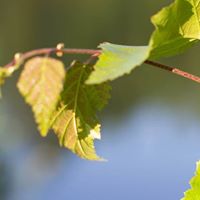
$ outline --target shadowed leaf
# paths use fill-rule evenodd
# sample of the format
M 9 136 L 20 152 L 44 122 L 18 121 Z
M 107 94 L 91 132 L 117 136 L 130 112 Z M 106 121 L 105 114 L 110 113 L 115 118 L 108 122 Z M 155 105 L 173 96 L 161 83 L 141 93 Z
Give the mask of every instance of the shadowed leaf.
M 107 83 L 99 85 L 85 85 L 84 82 L 88 77 L 91 71 L 92 66 L 87 66 L 82 64 L 78 62 L 74 62 L 69 70 L 66 75 L 66 78 L 64 90 L 62 94 L 62 97 L 58 111 L 55 114 L 52 124 L 53 129 L 58 137 L 60 145 L 65 147 L 69 149 L 76 154 L 82 158 L 92 160 L 102 160 L 96 154 L 94 143 L 94 139 L 100 139 L 100 124 L 99 124 L 96 116 L 96 112 L 101 110 L 107 103 L 109 96 L 110 87 Z

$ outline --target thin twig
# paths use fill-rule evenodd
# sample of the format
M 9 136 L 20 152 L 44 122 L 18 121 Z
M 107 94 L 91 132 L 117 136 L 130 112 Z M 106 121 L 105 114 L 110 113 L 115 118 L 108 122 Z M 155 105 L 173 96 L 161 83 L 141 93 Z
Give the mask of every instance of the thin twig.
M 23 62 L 28 59 L 35 56 L 44 54 L 47 55 L 51 53 L 56 53 L 58 50 L 55 48 L 45 48 L 41 49 L 38 49 L 30 51 L 23 53 L 22 53 L 20 58 L 21 62 Z M 97 57 L 101 52 L 100 50 L 84 49 L 70 49 L 66 48 L 61 51 L 65 54 L 75 54 L 90 55 L 95 56 Z M 16 61 L 14 58 L 11 62 L 4 66 L 7 67 L 11 67 L 11 66 L 15 65 Z
M 200 77 L 194 75 L 176 68 L 174 67 L 169 66 L 156 62 L 150 60 L 146 60 L 144 63 L 170 72 L 193 81 L 200 83 Z M 26 60 L 32 57 L 39 55 L 47 55 L 51 53 L 55 53 L 58 52 L 58 50 L 57 48 L 44 48 L 42 49 L 38 49 L 26 52 L 22 54 L 21 55 L 20 59 L 20 63 L 22 63 Z M 76 54 L 89 55 L 93 57 L 97 57 L 101 54 L 101 50 L 87 49 L 76 49 L 64 48 L 62 51 L 65 54 Z M 16 64 L 17 60 L 16 62 L 15 57 L 11 62 L 4 66 L 5 67 L 10 67 Z M 60 52 L 61 50 L 59 50 Z
M 152 61 L 148 60 L 146 61 L 145 62 L 145 63 L 150 65 L 156 67 L 163 69 L 175 74 L 183 77 L 196 82 L 199 83 L 200 83 L 200 77 L 194 75 L 187 72 L 181 70 L 174 67 L 169 66 L 159 63 Z

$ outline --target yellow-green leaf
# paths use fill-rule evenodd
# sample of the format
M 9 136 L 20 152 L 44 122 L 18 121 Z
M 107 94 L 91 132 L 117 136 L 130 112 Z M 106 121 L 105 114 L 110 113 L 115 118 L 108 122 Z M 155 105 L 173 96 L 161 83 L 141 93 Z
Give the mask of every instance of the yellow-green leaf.
M 102 50 L 102 52 L 100 56 L 98 61 L 94 67 L 94 69 L 86 83 L 89 84 L 98 84 L 109 80 L 113 80 L 126 74 L 128 74 L 135 68 L 140 65 L 148 58 L 149 54 L 149 50 L 150 50 L 148 46 L 131 46 L 117 45 L 109 43 L 104 43 L 99 46 Z
M 96 112 L 104 107 L 109 97 L 109 92 L 110 88 L 107 83 L 98 85 L 88 85 L 84 84 L 89 75 L 91 71 L 91 66 L 85 65 L 78 62 L 74 62 L 69 70 L 66 75 L 66 79 L 64 89 L 58 111 L 55 114 L 52 124 L 53 129 L 58 137 L 60 145 L 65 147 L 69 149 L 76 154 L 82 158 L 92 160 L 101 160 L 101 158 L 96 155 L 94 144 L 94 139 L 100 139 L 100 124 L 99 124 L 96 116 Z
M 63 63 L 60 61 L 52 58 L 40 57 L 35 57 L 28 61 L 25 65 L 25 67 L 20 77 L 19 81 L 17 85 L 21 94 L 24 96 L 27 103 L 32 106 L 32 109 L 34 113 L 37 124 L 38 122 L 38 127 L 42 136 L 46 136 L 50 127 L 51 118 L 56 109 L 58 102 L 60 98 L 60 94 L 63 88 L 63 84 L 65 76 L 65 71 Z
M 189 190 L 185 192 L 185 197 L 181 200 L 200 200 L 200 160 L 197 164 L 196 174 L 195 175 L 190 182 L 191 188 L 190 190 L 189 188 Z
M 190 47 L 200 39 L 200 0 L 175 0 L 172 4 L 164 8 L 152 17 L 152 22 L 156 29 L 153 34 L 150 41 L 150 45 L 152 49 L 150 57 L 154 59 L 170 56 L 181 53 Z

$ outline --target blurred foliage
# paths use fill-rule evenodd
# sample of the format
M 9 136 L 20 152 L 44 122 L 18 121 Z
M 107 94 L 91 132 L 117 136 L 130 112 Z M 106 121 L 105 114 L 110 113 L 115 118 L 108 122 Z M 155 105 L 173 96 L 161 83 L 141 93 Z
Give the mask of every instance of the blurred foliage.
M 191 180 L 190 182 L 191 188 L 192 189 L 187 190 L 184 195 L 184 198 L 180 199 L 183 200 L 198 200 L 200 195 L 200 189 L 199 191 L 200 183 L 200 162 L 197 162 L 197 167 L 195 175 Z

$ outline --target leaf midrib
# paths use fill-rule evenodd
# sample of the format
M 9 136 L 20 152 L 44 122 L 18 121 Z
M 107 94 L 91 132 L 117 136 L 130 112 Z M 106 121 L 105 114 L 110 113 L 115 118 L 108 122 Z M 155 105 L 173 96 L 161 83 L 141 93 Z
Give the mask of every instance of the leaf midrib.
M 73 121 L 76 132 L 76 136 L 78 137 L 78 133 L 76 121 L 77 105 L 78 98 L 80 89 L 80 85 L 83 74 L 84 69 L 83 67 L 80 73 L 80 77 L 79 77 L 77 86 L 75 95 L 74 110 L 74 114 Z M 87 156 L 84 151 L 80 142 L 78 138 L 77 142 L 78 146 L 79 146 L 81 151 L 82 151 L 83 155 Z

